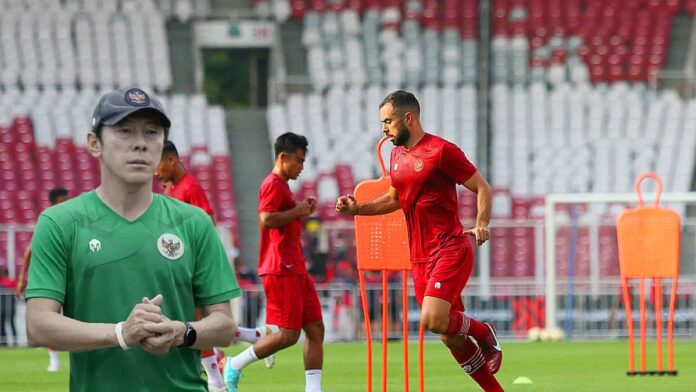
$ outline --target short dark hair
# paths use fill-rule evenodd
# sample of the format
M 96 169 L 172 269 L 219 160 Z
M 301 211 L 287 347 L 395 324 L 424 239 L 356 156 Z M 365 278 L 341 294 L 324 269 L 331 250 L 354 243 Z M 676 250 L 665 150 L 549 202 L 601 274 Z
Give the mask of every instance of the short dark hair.
M 54 188 L 50 190 L 48 194 L 49 200 L 52 204 L 56 202 L 58 198 L 63 197 L 67 197 L 68 195 L 68 190 L 62 187 L 54 187 Z
M 177 149 L 175 145 L 172 141 L 169 140 L 165 140 L 163 147 L 162 156 L 161 154 L 162 158 L 163 158 L 171 154 L 172 154 L 179 159 L 179 155 Z
M 380 104 L 379 107 L 380 109 L 387 104 L 391 103 L 396 113 L 401 114 L 408 112 L 412 112 L 418 114 L 420 113 L 420 106 L 418 101 L 414 94 L 403 90 L 397 90 L 387 95 Z
M 274 149 L 276 158 L 283 152 L 290 154 L 295 153 L 299 149 L 303 150 L 305 153 L 307 152 L 308 142 L 304 136 L 296 134 L 291 132 L 287 132 L 279 136 L 276 140 L 274 144 Z

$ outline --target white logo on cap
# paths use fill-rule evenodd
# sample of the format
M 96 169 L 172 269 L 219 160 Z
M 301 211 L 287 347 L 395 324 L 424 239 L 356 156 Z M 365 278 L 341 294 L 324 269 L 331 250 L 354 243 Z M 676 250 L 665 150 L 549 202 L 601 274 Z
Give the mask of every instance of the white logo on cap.
M 145 92 L 136 88 L 134 88 L 127 91 L 126 94 L 125 99 L 128 104 L 135 106 L 145 106 L 149 105 L 149 98 Z

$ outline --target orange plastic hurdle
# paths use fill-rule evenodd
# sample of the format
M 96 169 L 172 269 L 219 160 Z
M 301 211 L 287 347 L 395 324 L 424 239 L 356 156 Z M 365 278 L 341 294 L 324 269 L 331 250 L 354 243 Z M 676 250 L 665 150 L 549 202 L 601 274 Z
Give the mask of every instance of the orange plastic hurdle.
M 387 335 L 388 311 L 387 276 L 388 271 L 402 271 L 403 293 L 402 323 L 403 331 L 404 391 L 409 391 L 408 330 L 408 299 L 407 295 L 408 279 L 408 272 L 411 268 L 406 224 L 404 215 L 401 209 L 387 215 L 371 216 L 355 216 L 356 243 L 357 259 L 361 292 L 361 301 L 364 315 L 367 344 L 367 391 L 372 392 L 372 340 L 368 307 L 363 272 L 368 271 L 382 271 L 382 382 L 382 391 L 387 392 Z M 377 155 L 381 168 L 382 176 L 376 180 L 366 180 L 357 185 L 353 195 L 360 204 L 375 199 L 388 191 L 391 181 L 387 175 L 381 152 L 382 145 L 389 138 L 385 137 L 380 140 L 377 149 Z M 420 392 L 424 390 L 423 383 L 423 328 L 421 327 L 419 335 L 419 370 Z
M 663 187 L 660 177 L 653 173 L 645 173 L 638 178 L 635 185 L 639 200 L 639 207 L 622 212 L 617 219 L 617 228 L 619 251 L 619 257 L 623 296 L 626 312 L 629 340 L 629 370 L 626 375 L 676 375 L 673 359 L 673 327 L 679 266 L 680 234 L 680 217 L 674 210 L 658 207 Z M 646 327 L 645 278 L 653 279 L 655 294 L 656 346 L 656 371 L 646 371 Z M 631 308 L 630 279 L 639 279 L 640 329 L 640 371 L 635 371 L 634 327 Z M 664 277 L 671 279 L 671 289 L 668 325 L 668 371 L 663 370 L 662 333 L 662 302 L 661 281 Z M 644 206 L 640 185 L 645 178 L 652 178 L 657 182 L 658 188 L 654 204 L 650 206 Z

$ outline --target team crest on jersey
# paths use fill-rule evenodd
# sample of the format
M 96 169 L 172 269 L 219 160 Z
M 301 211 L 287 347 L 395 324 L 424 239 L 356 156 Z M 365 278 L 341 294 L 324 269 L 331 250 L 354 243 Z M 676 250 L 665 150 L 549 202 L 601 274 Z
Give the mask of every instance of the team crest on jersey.
M 422 160 L 418 159 L 414 162 L 414 169 L 416 172 L 420 172 L 423 168 L 424 165 Z
M 184 243 L 180 238 L 173 234 L 166 233 L 161 235 L 157 241 L 157 247 L 160 254 L 164 257 L 170 260 L 176 260 L 182 257 L 184 253 Z
M 393 170 L 396 171 L 397 171 L 399 166 L 398 163 L 395 163 L 393 167 Z

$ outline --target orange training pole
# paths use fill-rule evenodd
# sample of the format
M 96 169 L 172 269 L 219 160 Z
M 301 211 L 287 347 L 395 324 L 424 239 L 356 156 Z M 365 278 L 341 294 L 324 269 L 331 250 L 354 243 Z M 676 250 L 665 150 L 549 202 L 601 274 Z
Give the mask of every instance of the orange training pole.
M 668 325 L 668 370 L 671 372 L 675 372 L 674 366 L 673 335 L 674 322 L 673 324 L 676 302 L 677 280 L 675 276 L 672 280 L 672 286 L 670 299 L 670 303 Z
M 402 271 L 402 326 L 403 348 L 404 379 L 404 391 L 409 392 L 409 356 L 408 347 L 409 343 L 408 334 L 408 281 L 407 283 L 408 276 L 408 272 L 405 270 Z
M 640 368 L 642 372 L 646 372 L 646 319 L 645 296 L 645 282 L 642 276 L 639 281 L 639 295 L 640 317 Z
M 383 372 L 382 385 L 382 390 L 386 391 L 388 379 L 388 340 L 389 322 L 388 303 L 389 299 L 388 290 L 388 271 L 402 271 L 404 275 L 404 287 L 406 288 L 407 271 L 411 269 L 406 223 L 403 211 L 398 210 L 388 214 L 377 216 L 355 216 L 356 252 L 358 269 L 360 273 L 360 280 L 363 311 L 365 315 L 365 326 L 368 342 L 367 391 L 372 392 L 372 338 L 370 329 L 369 310 L 366 297 L 365 281 L 362 275 L 363 271 L 382 271 L 382 323 L 383 345 L 382 368 Z M 385 137 L 380 140 L 377 149 L 377 158 L 381 168 L 382 176 L 378 179 L 361 181 L 354 190 L 354 197 L 358 203 L 364 203 L 376 199 L 388 191 L 391 183 L 381 153 L 381 146 L 389 138 Z M 405 341 L 404 353 L 406 359 L 408 354 L 408 308 L 407 293 L 405 288 L 404 297 L 404 320 Z M 406 370 L 404 382 L 408 390 L 408 371 Z M 408 364 L 404 362 L 404 368 L 408 370 Z
M 382 388 L 383 392 L 387 392 L 387 376 L 388 368 L 387 364 L 388 354 L 388 346 L 387 348 L 388 340 L 388 295 L 387 272 L 383 270 L 382 273 Z
M 367 375 L 367 392 L 372 392 L 372 342 L 369 311 L 367 300 L 366 290 L 363 275 L 364 271 L 360 269 L 359 272 L 359 280 L 361 291 L 361 301 L 363 310 L 365 326 L 367 345 Z
M 657 371 L 662 373 L 663 369 L 663 362 L 662 339 L 662 302 L 661 283 L 660 278 L 656 277 L 654 280 L 655 290 L 655 302 L 654 306 L 655 310 L 656 334 L 656 343 L 657 349 L 656 353 L 657 361 Z
M 628 331 L 629 359 L 629 372 L 635 372 L 635 358 L 634 335 L 634 327 L 632 315 L 631 304 L 631 297 L 629 289 L 629 283 L 628 278 L 622 278 L 622 289 L 626 313 L 626 319 Z
M 679 271 L 681 228 L 681 220 L 677 211 L 660 207 L 659 203 L 663 188 L 663 183 L 657 174 L 649 172 L 642 175 L 634 183 L 639 202 L 637 207 L 626 209 L 617 218 L 617 234 L 620 270 L 629 337 L 629 368 L 628 375 L 678 375 L 673 368 L 673 342 L 674 312 L 676 304 L 676 293 Z M 646 278 L 654 283 L 655 304 L 656 370 L 647 371 L 647 329 Z M 631 311 L 632 299 L 629 285 L 630 279 L 639 279 L 640 351 L 640 371 L 635 371 L 635 334 Z M 668 351 L 669 371 L 664 370 L 663 346 L 662 281 L 666 278 L 672 279 L 672 290 L 670 298 L 668 325 Z M 645 205 L 641 188 L 641 182 L 648 178 L 652 179 L 658 184 L 654 202 L 650 205 Z
M 424 337 L 424 328 L 421 323 L 419 330 L 419 391 L 424 392 L 424 349 L 423 345 Z

